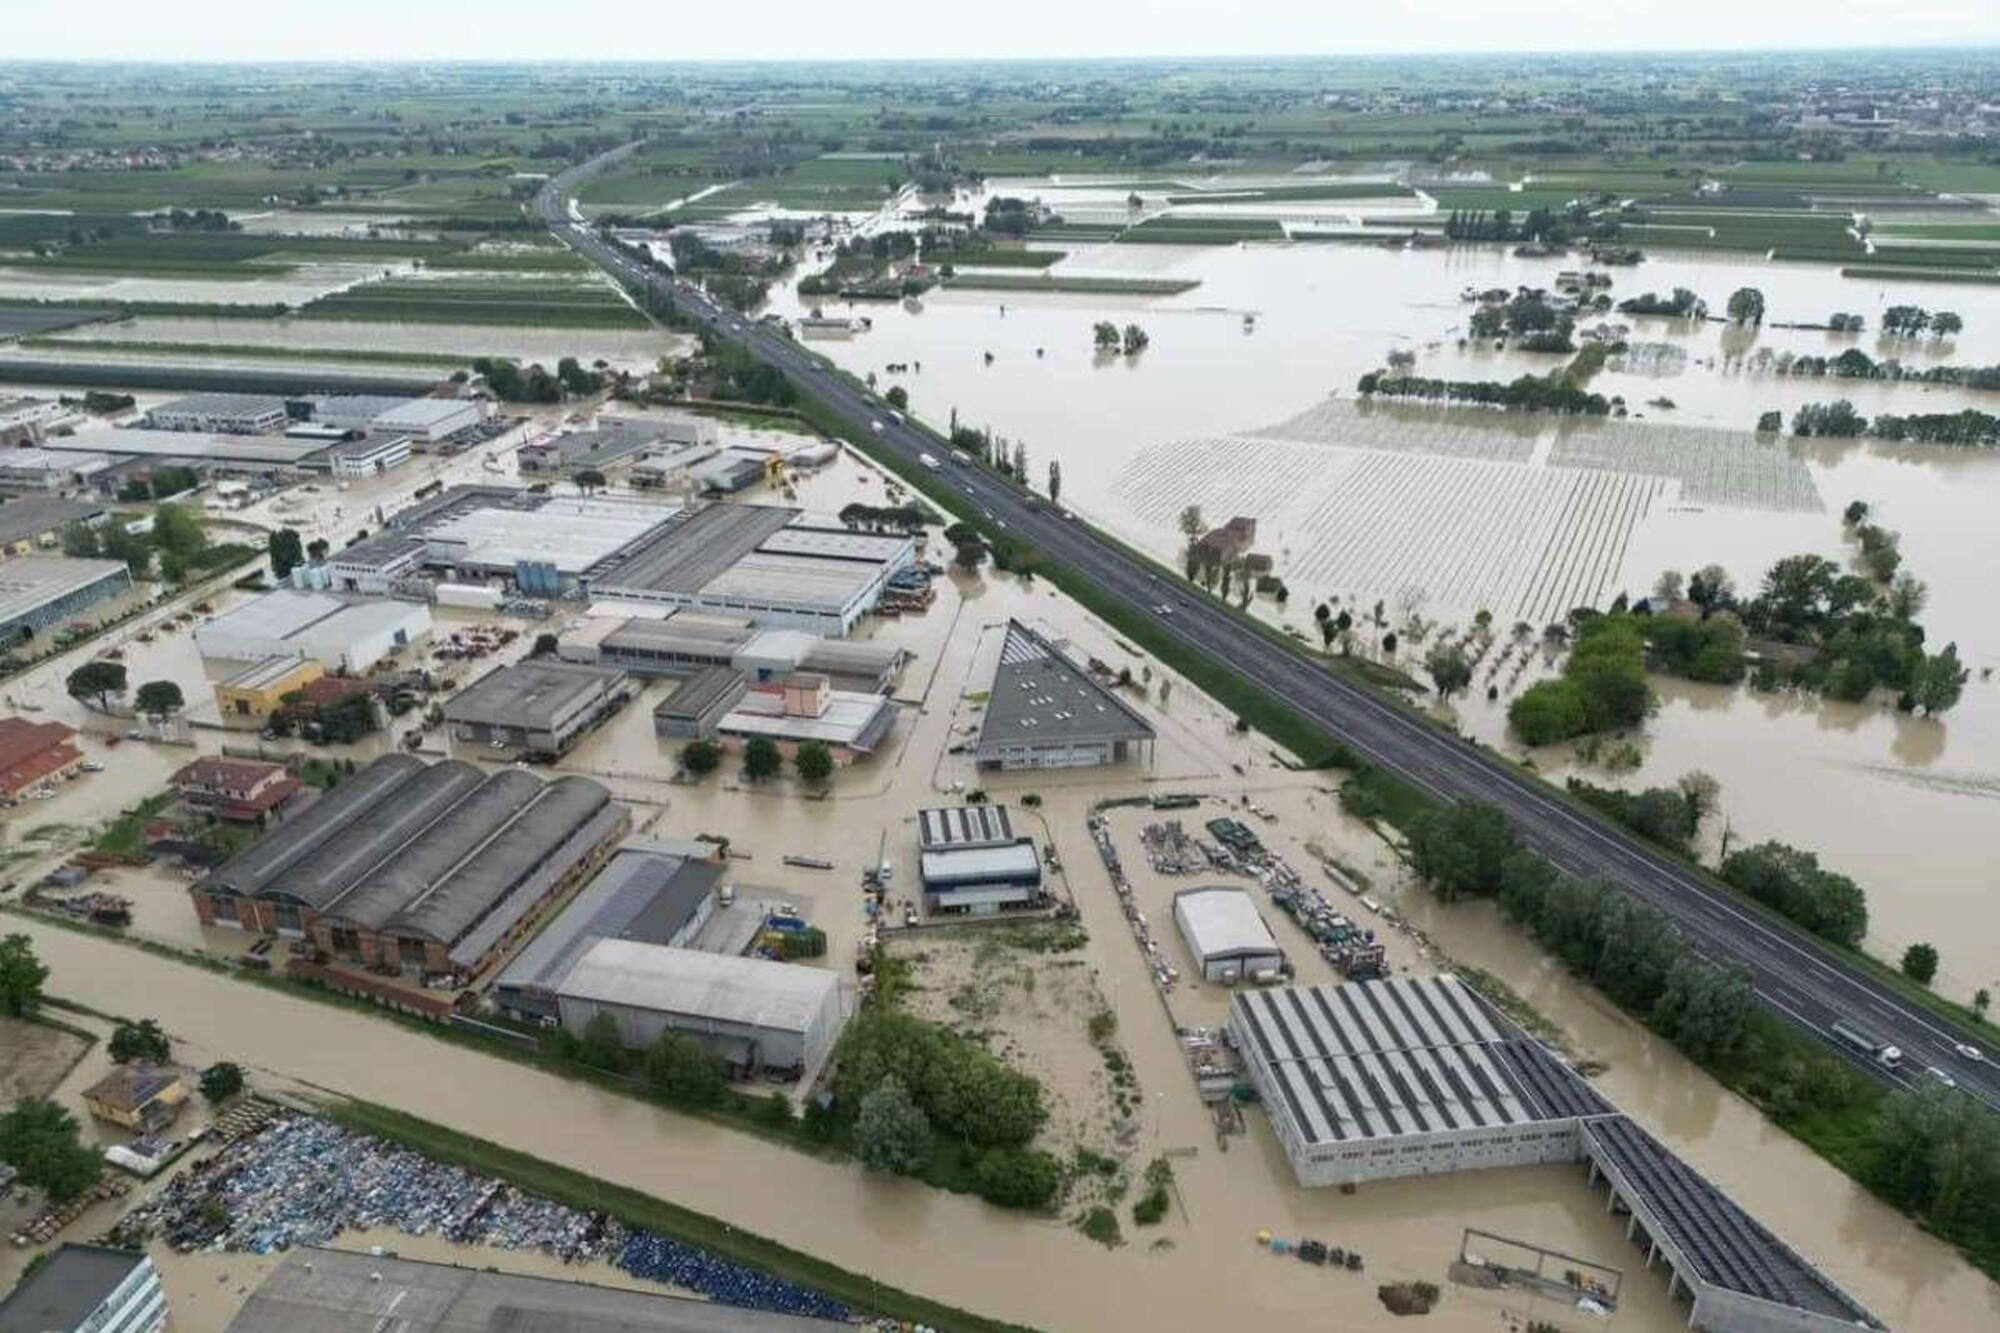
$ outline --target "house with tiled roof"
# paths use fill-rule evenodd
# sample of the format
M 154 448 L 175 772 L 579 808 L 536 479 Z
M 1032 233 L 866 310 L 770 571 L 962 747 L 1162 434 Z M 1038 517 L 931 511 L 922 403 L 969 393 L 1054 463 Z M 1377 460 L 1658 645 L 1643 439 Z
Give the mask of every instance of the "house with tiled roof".
M 77 733 L 73 728 L 55 722 L 33 722 L 16 717 L 0 719 L 0 799 L 15 800 L 46 782 L 67 777 L 78 771 L 84 756 L 74 743 Z

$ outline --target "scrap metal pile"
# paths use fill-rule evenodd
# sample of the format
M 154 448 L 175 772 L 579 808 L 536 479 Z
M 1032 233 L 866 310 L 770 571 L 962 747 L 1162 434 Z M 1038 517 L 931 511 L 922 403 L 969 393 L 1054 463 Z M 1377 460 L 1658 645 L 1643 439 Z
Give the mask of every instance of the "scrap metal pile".
M 670 1284 L 722 1303 L 809 1317 L 848 1319 L 850 1309 L 825 1295 L 648 1231 L 631 1229 L 604 1213 L 582 1211 L 516 1190 L 509 1185 L 312 1116 L 296 1115 L 276 1120 L 188 1170 L 120 1223 L 128 1241 L 158 1234 L 178 1251 L 229 1250 L 263 1254 L 297 1245 L 327 1245 L 346 1229 L 393 1228 L 414 1236 L 438 1235 L 456 1243 L 543 1252 L 569 1262 L 610 1261 L 636 1276 Z

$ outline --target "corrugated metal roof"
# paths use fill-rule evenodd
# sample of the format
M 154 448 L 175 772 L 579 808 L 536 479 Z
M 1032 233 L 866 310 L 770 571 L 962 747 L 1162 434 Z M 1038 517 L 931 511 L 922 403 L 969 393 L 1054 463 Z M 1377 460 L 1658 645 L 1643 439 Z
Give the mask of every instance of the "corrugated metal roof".
M 1018 621 L 1009 621 L 977 742 L 982 756 L 1000 747 L 1027 745 L 1058 745 L 1150 739 L 1154 728 L 1112 689 L 1097 682 L 1042 636 Z
M 1041 872 L 1038 854 L 1032 842 L 1020 841 L 1012 844 L 923 851 L 920 855 L 920 875 L 926 889 L 937 889 L 963 885 L 1001 882 L 1039 884 Z
M 603 939 L 586 951 L 557 989 L 561 996 L 794 1033 L 807 1032 L 839 985 L 831 971 L 786 963 L 706 953 L 630 941 Z
M 504 970 L 495 984 L 502 989 L 553 989 L 583 952 L 599 939 L 620 938 L 663 944 L 690 918 L 721 877 L 724 869 L 714 863 L 629 848 L 622 850 Z

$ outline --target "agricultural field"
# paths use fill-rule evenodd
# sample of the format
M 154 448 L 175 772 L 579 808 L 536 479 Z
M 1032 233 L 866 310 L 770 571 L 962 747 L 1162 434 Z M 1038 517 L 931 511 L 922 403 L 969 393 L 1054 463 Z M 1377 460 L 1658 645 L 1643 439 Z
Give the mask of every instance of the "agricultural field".
M 1192 290 L 1200 285 L 1196 280 L 1034 273 L 959 272 L 947 281 L 950 288 L 1019 292 L 1068 293 L 1114 295 L 1157 296 L 1177 295 Z
M 487 278 L 437 278 L 428 276 L 387 278 L 359 285 L 309 303 L 300 313 L 304 318 L 393 323 L 522 325 L 552 327 L 645 328 L 650 322 L 606 282 L 596 279 L 543 279 L 507 276 Z

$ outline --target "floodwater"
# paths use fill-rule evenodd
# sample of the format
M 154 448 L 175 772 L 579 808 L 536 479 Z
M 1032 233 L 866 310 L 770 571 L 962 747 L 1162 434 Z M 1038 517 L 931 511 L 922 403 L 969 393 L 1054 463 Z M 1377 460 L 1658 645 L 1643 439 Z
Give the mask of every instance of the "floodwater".
M 252 306 L 274 304 L 299 305 L 381 275 L 386 271 L 412 272 L 410 260 L 390 261 L 307 261 L 282 271 L 237 279 L 185 278 L 108 273 L 98 274 L 0 268 L 0 297 L 38 299 L 212 303 Z
M 2000 362 L 2000 288 L 1842 278 L 1834 267 L 1682 253 L 1611 271 L 1613 300 L 1685 285 L 1719 308 L 1738 285 L 1762 289 L 1771 322 L 1817 321 L 1836 311 L 1861 312 L 1875 329 L 1890 302 L 1959 310 L 1967 329 L 1947 343 L 1617 316 L 1637 341 L 1671 342 L 1687 352 L 1683 373 L 1663 377 L 1606 370 L 1591 387 L 1624 396 L 1641 422 L 1570 422 L 1354 403 L 1354 381 L 1396 347 L 1418 353 L 1417 373 L 1505 380 L 1560 365 L 1564 357 L 1460 348 L 1467 288 L 1550 286 L 1567 259 L 1520 259 L 1495 246 L 1404 253 L 1342 244 L 1264 244 L 1229 247 L 1076 244 L 1053 272 L 1195 278 L 1201 286 L 1168 298 L 934 291 L 913 311 L 898 303 L 855 304 L 874 327 L 850 340 L 814 344 L 849 370 L 907 388 L 912 410 L 940 428 L 953 418 L 1025 445 L 1035 486 L 1061 461 L 1063 502 L 1169 562 L 1178 563 L 1180 509 L 1198 503 L 1211 523 L 1248 514 L 1292 594 L 1285 609 L 1260 599 L 1259 612 L 1314 636 L 1310 608 L 1327 597 L 1362 610 L 1384 600 L 1394 623 L 1410 602 L 1443 626 L 1464 626 L 1477 609 L 1540 627 L 1574 607 L 1648 589 L 1660 571 L 1721 563 L 1746 590 L 1776 558 L 1808 549 L 1845 558 L 1839 511 L 1860 498 L 1903 537 L 1904 566 L 1930 586 L 1925 624 L 1935 645 L 1954 641 L 1973 674 L 1960 703 L 1944 720 L 1655 681 L 1666 703 L 1646 729 L 1647 763 L 1624 781 L 1666 781 L 1699 766 L 1723 781 L 1723 815 L 1734 842 L 1775 838 L 1810 848 L 1870 889 L 1874 947 L 1887 955 L 1918 939 L 1941 944 L 1941 989 L 1960 998 L 2000 983 L 2000 930 L 1990 929 L 1994 858 L 2000 851 L 2000 690 L 1986 674 L 2000 665 L 1991 575 L 2000 565 L 2000 451 L 1859 441 L 1761 440 L 1746 431 L 1760 412 L 1845 396 L 1865 413 L 2000 410 L 2000 394 L 1909 384 L 1775 378 L 1719 365 L 1724 346 L 1832 355 L 1850 345 L 1917 364 Z M 1091 348 L 1092 323 L 1141 323 L 1152 342 L 1138 357 L 1098 357 Z M 1505 702 L 1535 674 L 1498 678 L 1500 708 L 1461 703 L 1466 728 L 1502 744 Z M 788 289 L 776 309 L 798 312 Z

